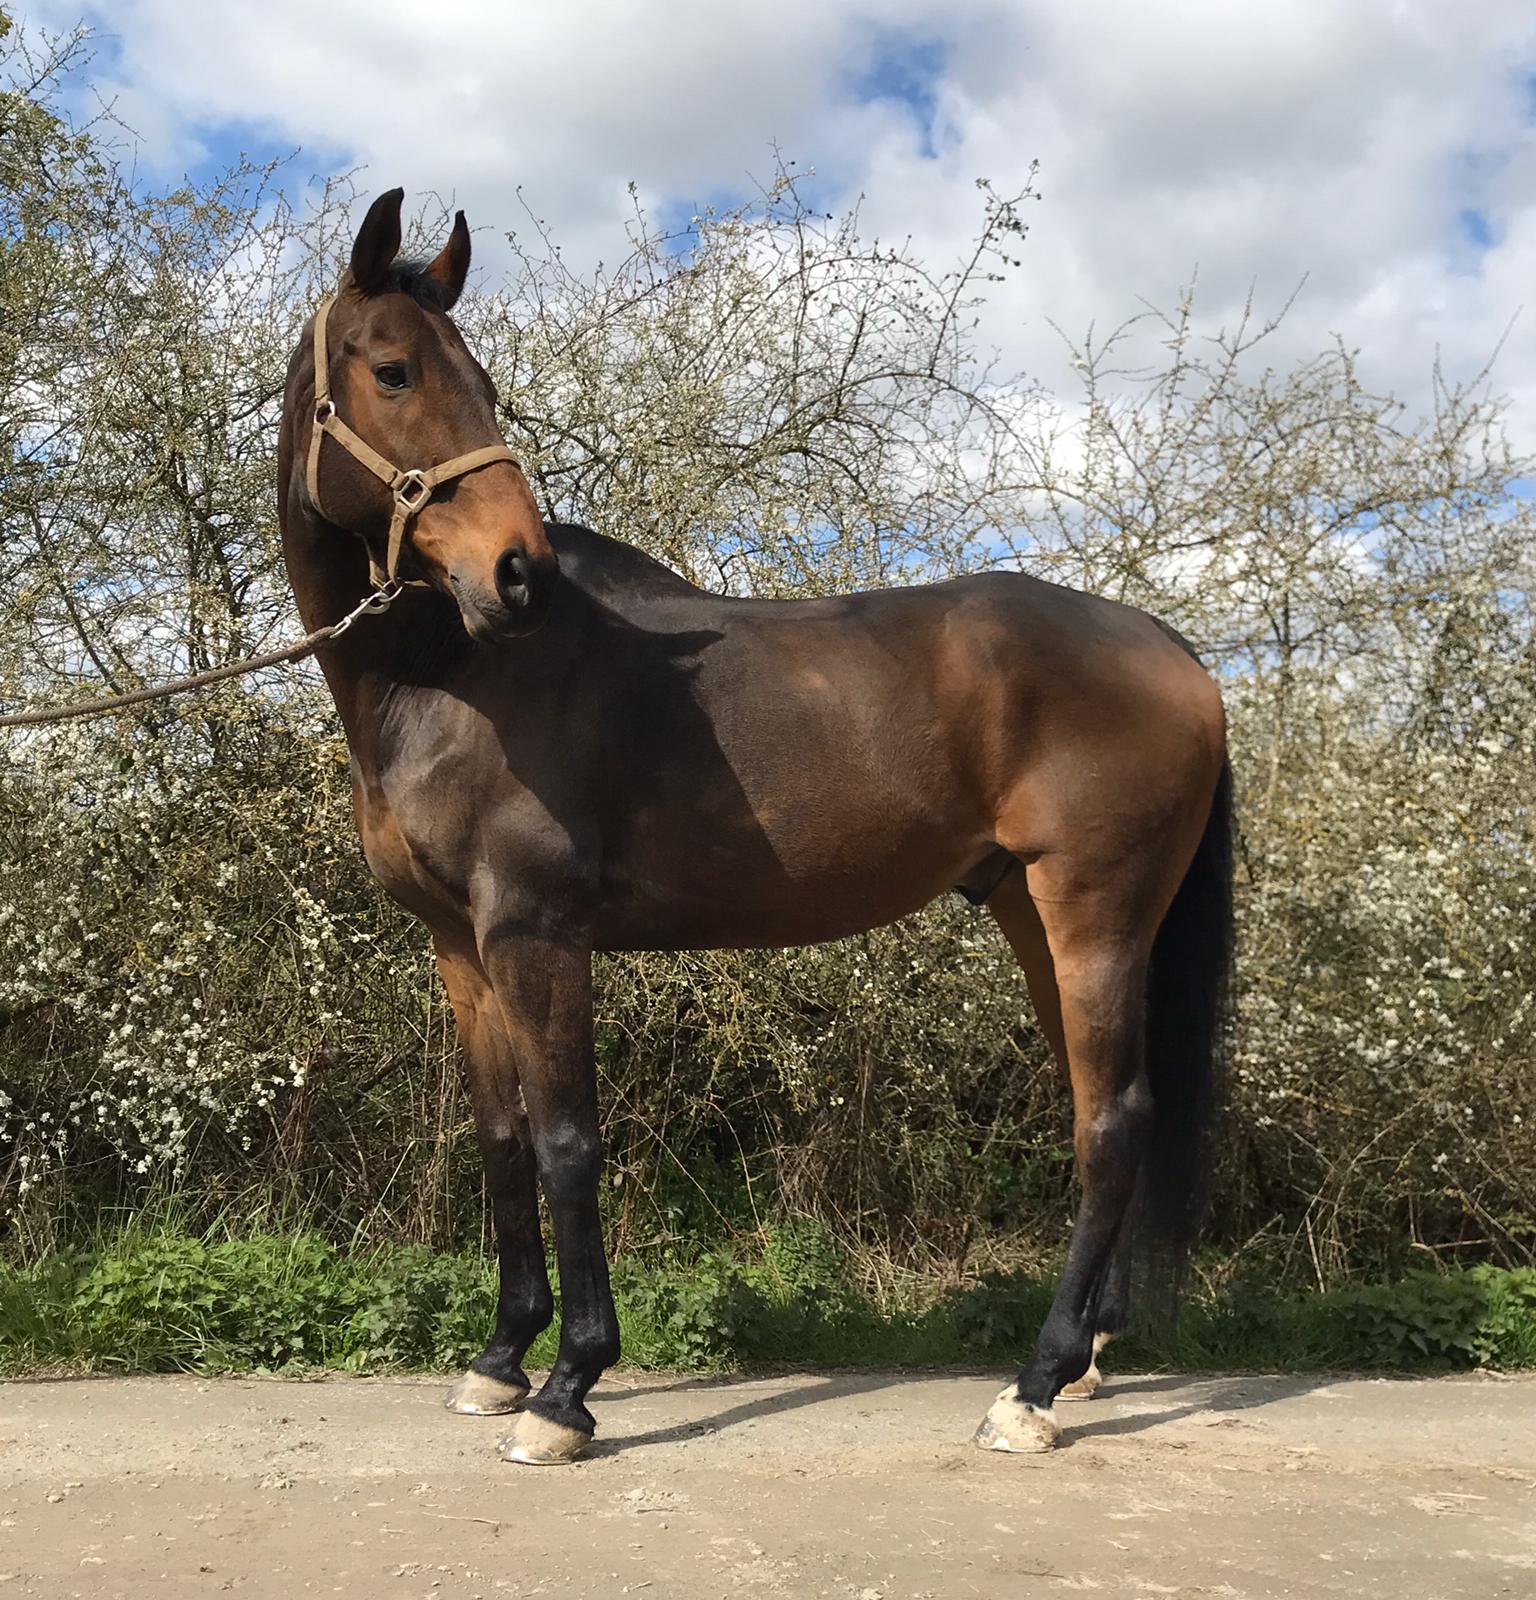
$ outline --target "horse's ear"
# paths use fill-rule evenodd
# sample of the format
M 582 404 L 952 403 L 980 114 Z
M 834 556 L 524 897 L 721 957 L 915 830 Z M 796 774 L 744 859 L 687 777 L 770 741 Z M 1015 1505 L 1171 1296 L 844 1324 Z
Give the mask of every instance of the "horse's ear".
M 460 210 L 456 214 L 455 222 L 447 244 L 442 251 L 423 271 L 423 276 L 433 281 L 438 288 L 440 300 L 444 310 L 450 310 L 461 294 L 469 269 L 471 253 L 471 239 L 464 212 Z
M 404 195 L 404 188 L 395 188 L 379 196 L 371 205 L 355 239 L 350 262 L 350 272 L 355 285 L 362 294 L 371 294 L 381 288 L 400 248 L 402 234 L 401 211 Z

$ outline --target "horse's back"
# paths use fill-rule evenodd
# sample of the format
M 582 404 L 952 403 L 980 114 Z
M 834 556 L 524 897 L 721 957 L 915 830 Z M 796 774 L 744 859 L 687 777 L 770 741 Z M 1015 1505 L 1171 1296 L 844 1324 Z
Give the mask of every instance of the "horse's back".
M 916 746 L 994 795 L 1058 746 L 1079 752 L 1078 765 L 1119 766 L 1115 751 L 1154 742 L 1170 761 L 1224 744 L 1220 693 L 1188 644 L 1173 629 L 1133 606 L 1016 571 L 997 571 L 841 596 L 784 600 L 723 596 L 703 590 L 636 548 L 575 525 L 551 525 L 551 539 L 569 583 L 597 607 L 603 623 L 595 669 L 635 704 L 641 722 L 650 722 L 652 690 L 676 702 L 674 673 L 652 669 L 652 662 L 687 663 L 689 715 L 701 708 L 727 732 L 750 703 L 753 723 L 768 718 L 781 738 L 797 723 L 835 740 L 895 719 L 903 725 L 898 744 L 910 756 Z
M 545 526 L 565 580 L 580 593 L 636 625 L 665 622 L 680 615 L 758 636 L 780 632 L 788 637 L 804 625 L 844 624 L 849 633 L 897 632 L 910 644 L 971 632 L 978 638 L 1007 637 L 1017 655 L 1048 650 L 1065 659 L 1117 649 L 1162 648 L 1171 641 L 1193 654 L 1177 634 L 1147 614 L 1125 604 L 1016 571 L 976 573 L 920 585 L 896 586 L 829 597 L 763 598 L 722 595 L 703 589 L 639 548 L 577 524 L 552 523 Z

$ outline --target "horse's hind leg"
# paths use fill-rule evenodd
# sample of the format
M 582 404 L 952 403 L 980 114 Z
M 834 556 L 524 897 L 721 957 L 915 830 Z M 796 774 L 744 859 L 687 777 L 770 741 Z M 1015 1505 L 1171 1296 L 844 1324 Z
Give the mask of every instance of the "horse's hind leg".
M 1165 905 L 1151 904 L 1130 885 L 1114 886 L 1079 876 L 1058 860 L 1043 874 L 1038 865 L 1028 870 L 1053 969 L 1060 1012 L 1060 1034 L 1067 1058 L 1074 1101 L 1076 1154 L 1082 1197 L 1058 1290 L 1029 1363 L 1002 1393 L 977 1432 L 977 1442 L 987 1448 L 1030 1451 L 1049 1448 L 1060 1434 L 1052 1404 L 1064 1386 L 1089 1372 L 1113 1264 L 1125 1234 L 1137 1176 L 1154 1117 L 1145 1068 L 1145 1010 L 1151 938 Z
M 439 940 L 438 963 L 455 1012 L 494 1221 L 499 1269 L 499 1289 L 495 1327 L 488 1344 L 447 1396 L 448 1409 L 465 1414 L 501 1414 L 516 1410 L 528 1394 L 529 1384 L 521 1363 L 531 1342 L 552 1319 L 553 1305 L 539 1226 L 534 1155 L 510 1040 L 499 1008 L 472 945 L 458 949 Z
M 1070 1075 L 1054 964 L 1039 911 L 1029 893 L 1024 870 L 1016 867 L 1006 875 L 986 903 L 1023 968 L 1040 1027 L 1064 1075 Z M 1109 1339 L 1127 1325 L 1129 1305 L 1132 1227 L 1124 1226 L 1116 1243 L 1100 1298 L 1091 1358 L 1088 1366 L 1061 1389 L 1058 1399 L 1091 1399 L 1102 1382 L 1096 1358 Z

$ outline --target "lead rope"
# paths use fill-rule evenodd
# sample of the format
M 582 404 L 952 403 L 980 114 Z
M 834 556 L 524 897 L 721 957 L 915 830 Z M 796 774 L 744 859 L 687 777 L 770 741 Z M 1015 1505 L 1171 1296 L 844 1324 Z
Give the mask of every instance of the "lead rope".
M 0 715 L 0 727 L 30 726 L 100 716 L 204 687 L 240 675 L 274 665 L 301 659 L 342 635 L 362 616 L 384 612 L 402 592 L 404 584 L 390 580 L 374 591 L 339 621 L 316 630 L 289 646 L 157 686 L 59 706 Z

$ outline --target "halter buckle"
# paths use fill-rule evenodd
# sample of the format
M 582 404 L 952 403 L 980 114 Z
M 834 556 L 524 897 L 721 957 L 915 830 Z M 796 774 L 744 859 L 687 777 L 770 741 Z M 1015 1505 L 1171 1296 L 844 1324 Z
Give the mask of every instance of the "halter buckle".
M 394 487 L 394 497 L 398 506 L 407 513 L 417 513 L 431 496 L 433 486 L 426 482 L 423 472 L 419 468 L 402 471 Z

